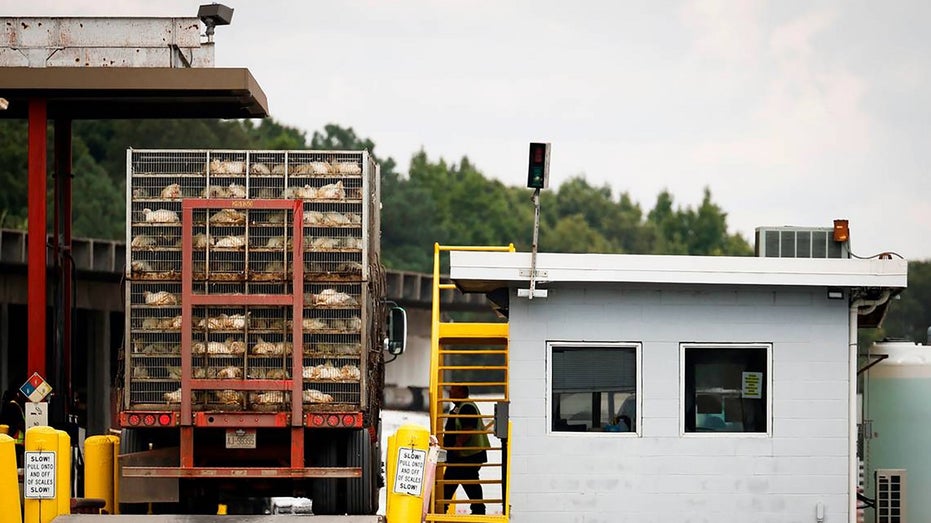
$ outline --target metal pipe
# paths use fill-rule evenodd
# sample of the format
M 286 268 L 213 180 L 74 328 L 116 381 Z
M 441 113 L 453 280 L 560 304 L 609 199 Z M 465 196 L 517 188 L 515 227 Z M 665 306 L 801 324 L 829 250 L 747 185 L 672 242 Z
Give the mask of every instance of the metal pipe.
M 857 457 L 857 374 L 858 341 L 857 337 L 858 319 L 861 308 L 866 308 L 863 314 L 868 314 L 887 301 L 891 295 L 891 291 L 885 290 L 880 298 L 874 300 L 860 299 L 852 300 L 849 313 L 848 376 L 849 383 L 848 396 L 848 519 L 849 523 L 857 523 L 858 462 Z
M 27 373 L 39 372 L 46 375 L 46 307 L 47 303 L 46 286 L 47 258 L 46 235 L 47 222 L 46 199 L 47 188 L 46 184 L 47 100 L 43 98 L 31 98 L 28 107 L 28 266 L 27 270 L 28 292 L 28 360 Z

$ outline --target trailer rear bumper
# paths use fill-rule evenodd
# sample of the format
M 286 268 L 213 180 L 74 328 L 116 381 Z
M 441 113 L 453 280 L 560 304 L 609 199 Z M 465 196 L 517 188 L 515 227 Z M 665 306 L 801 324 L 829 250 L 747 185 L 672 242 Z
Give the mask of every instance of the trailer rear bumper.
M 263 478 L 267 479 L 306 478 L 358 478 L 362 476 L 362 467 L 311 467 L 294 469 L 290 468 L 202 467 L 192 468 L 170 467 L 132 467 L 122 466 L 122 476 L 128 478 Z

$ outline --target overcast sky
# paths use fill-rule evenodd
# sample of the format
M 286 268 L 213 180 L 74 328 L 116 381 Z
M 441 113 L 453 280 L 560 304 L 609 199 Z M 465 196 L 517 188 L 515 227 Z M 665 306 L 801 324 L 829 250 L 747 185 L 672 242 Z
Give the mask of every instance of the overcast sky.
M 465 154 L 487 175 L 513 185 L 525 184 L 528 141 L 552 141 L 551 186 L 581 173 L 594 185 L 609 184 L 616 195 L 626 191 L 648 211 L 660 190 L 669 189 L 679 205 L 698 205 L 704 186 L 728 214 L 730 227 L 752 241 L 753 228 L 762 225 L 830 226 L 835 218 L 850 219 L 852 251 L 861 257 L 892 250 L 910 259 L 931 259 L 931 48 L 928 36 L 931 2 L 694 0 L 645 2 L 487 1 L 338 1 L 301 2 L 226 0 L 235 10 L 232 26 L 217 28 L 217 66 L 249 67 L 268 96 L 272 117 L 310 133 L 333 121 L 374 139 L 379 154 L 393 156 L 405 169 L 411 155 L 422 148 L 432 157 L 457 162 Z M 0 0 L 2 16 L 195 16 L 199 1 L 73 0 Z

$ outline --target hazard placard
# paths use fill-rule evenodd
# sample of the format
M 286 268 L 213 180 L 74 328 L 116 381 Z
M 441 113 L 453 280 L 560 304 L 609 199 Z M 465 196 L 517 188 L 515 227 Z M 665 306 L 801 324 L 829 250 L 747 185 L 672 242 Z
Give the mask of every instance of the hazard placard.
M 35 372 L 20 388 L 21 393 L 32 402 L 41 402 L 52 390 L 52 388 L 38 372 Z
M 24 455 L 24 472 L 23 479 L 24 497 L 28 499 L 50 499 L 55 497 L 56 471 L 56 453 L 51 451 L 26 451 Z

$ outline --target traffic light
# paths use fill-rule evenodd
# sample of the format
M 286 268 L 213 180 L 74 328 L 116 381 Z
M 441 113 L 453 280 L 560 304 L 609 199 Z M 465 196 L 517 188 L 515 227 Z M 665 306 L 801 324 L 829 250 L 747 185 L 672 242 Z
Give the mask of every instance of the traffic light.
M 548 187 L 550 151 L 550 143 L 530 143 L 528 176 L 527 187 L 537 189 L 544 189 Z

